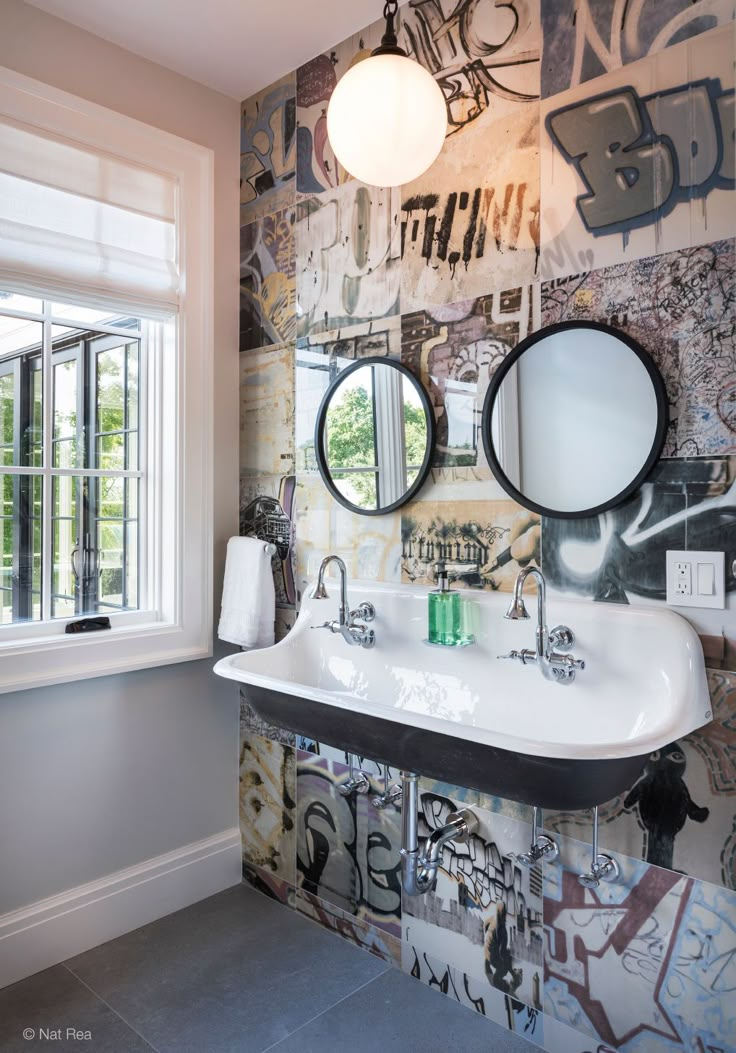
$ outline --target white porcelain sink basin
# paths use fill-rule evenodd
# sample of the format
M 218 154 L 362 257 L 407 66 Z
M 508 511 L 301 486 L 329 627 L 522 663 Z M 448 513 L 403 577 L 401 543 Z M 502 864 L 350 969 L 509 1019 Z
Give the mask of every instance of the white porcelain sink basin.
M 547 624 L 565 623 L 575 632 L 574 655 L 587 663 L 570 686 L 545 680 L 537 668 L 497 659 L 502 654 L 534 645 L 535 620 L 510 622 L 503 618 L 510 596 L 498 593 L 463 593 L 472 606 L 476 644 L 463 648 L 427 647 L 427 588 L 352 582 L 348 590 L 351 607 L 368 600 L 376 608 L 374 649 L 349 646 L 341 637 L 312 627 L 336 616 L 338 585 L 331 581 L 327 600 L 313 600 L 307 590 L 295 628 L 283 642 L 262 651 L 234 654 L 215 665 L 217 674 L 243 682 L 248 700 L 264 719 L 343 748 L 448 781 L 547 807 L 588 807 L 621 792 L 634 781 L 651 752 L 711 720 L 702 649 L 697 634 L 683 618 L 665 609 L 549 599 Z

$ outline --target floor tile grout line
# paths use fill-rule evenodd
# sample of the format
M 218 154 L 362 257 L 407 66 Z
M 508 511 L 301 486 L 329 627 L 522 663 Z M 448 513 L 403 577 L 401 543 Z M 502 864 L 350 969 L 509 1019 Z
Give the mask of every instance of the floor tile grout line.
M 369 980 L 363 983 L 328 1007 L 324 1009 L 282 1038 L 275 1043 L 264 1048 L 260 1053 L 270 1053 L 271 1050 L 277 1050 L 280 1045 L 323 1016 L 377 980 L 387 972 L 391 970 L 392 966 L 387 965 L 385 969 Z
M 105 999 L 78 975 L 74 971 L 66 962 L 60 963 L 72 976 L 117 1017 L 124 1023 L 126 1027 L 134 1033 L 155 1053 L 161 1052 L 117 1010 Z

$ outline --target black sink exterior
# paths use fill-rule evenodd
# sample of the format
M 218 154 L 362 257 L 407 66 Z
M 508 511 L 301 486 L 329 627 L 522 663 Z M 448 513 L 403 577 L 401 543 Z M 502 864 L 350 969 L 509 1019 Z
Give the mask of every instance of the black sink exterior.
M 648 755 L 618 759 L 584 760 L 549 758 L 518 753 L 351 711 L 250 684 L 242 684 L 243 694 L 258 716 L 270 723 L 356 754 L 455 785 L 556 811 L 587 809 L 610 800 L 631 786 L 644 768 Z

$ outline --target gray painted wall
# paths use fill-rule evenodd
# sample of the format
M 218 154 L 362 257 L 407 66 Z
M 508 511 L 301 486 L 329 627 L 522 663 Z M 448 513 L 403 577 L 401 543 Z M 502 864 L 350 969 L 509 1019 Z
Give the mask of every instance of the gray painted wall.
M 211 674 L 212 661 L 203 661 L 0 696 L 0 914 L 237 825 L 237 688 Z M 237 530 L 238 472 L 238 267 L 239 103 L 16 0 L 0 0 L 0 64 L 214 149 L 215 153 L 215 406 L 214 481 L 215 607 L 218 611 L 225 543 Z

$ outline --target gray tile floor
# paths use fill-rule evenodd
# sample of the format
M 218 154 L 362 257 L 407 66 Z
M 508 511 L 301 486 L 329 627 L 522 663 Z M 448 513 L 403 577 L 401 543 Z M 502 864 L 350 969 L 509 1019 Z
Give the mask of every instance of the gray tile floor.
M 178 1053 L 303 1053 L 341 1051 L 348 1053 L 455 1053 L 531 1053 L 533 1046 L 400 972 L 246 886 L 239 886 L 164 918 L 0 991 L 0 1053 Z M 92 1034 L 66 1040 L 67 1027 Z M 39 1038 L 43 1028 L 52 1034 Z M 24 1029 L 34 1034 L 24 1039 Z

